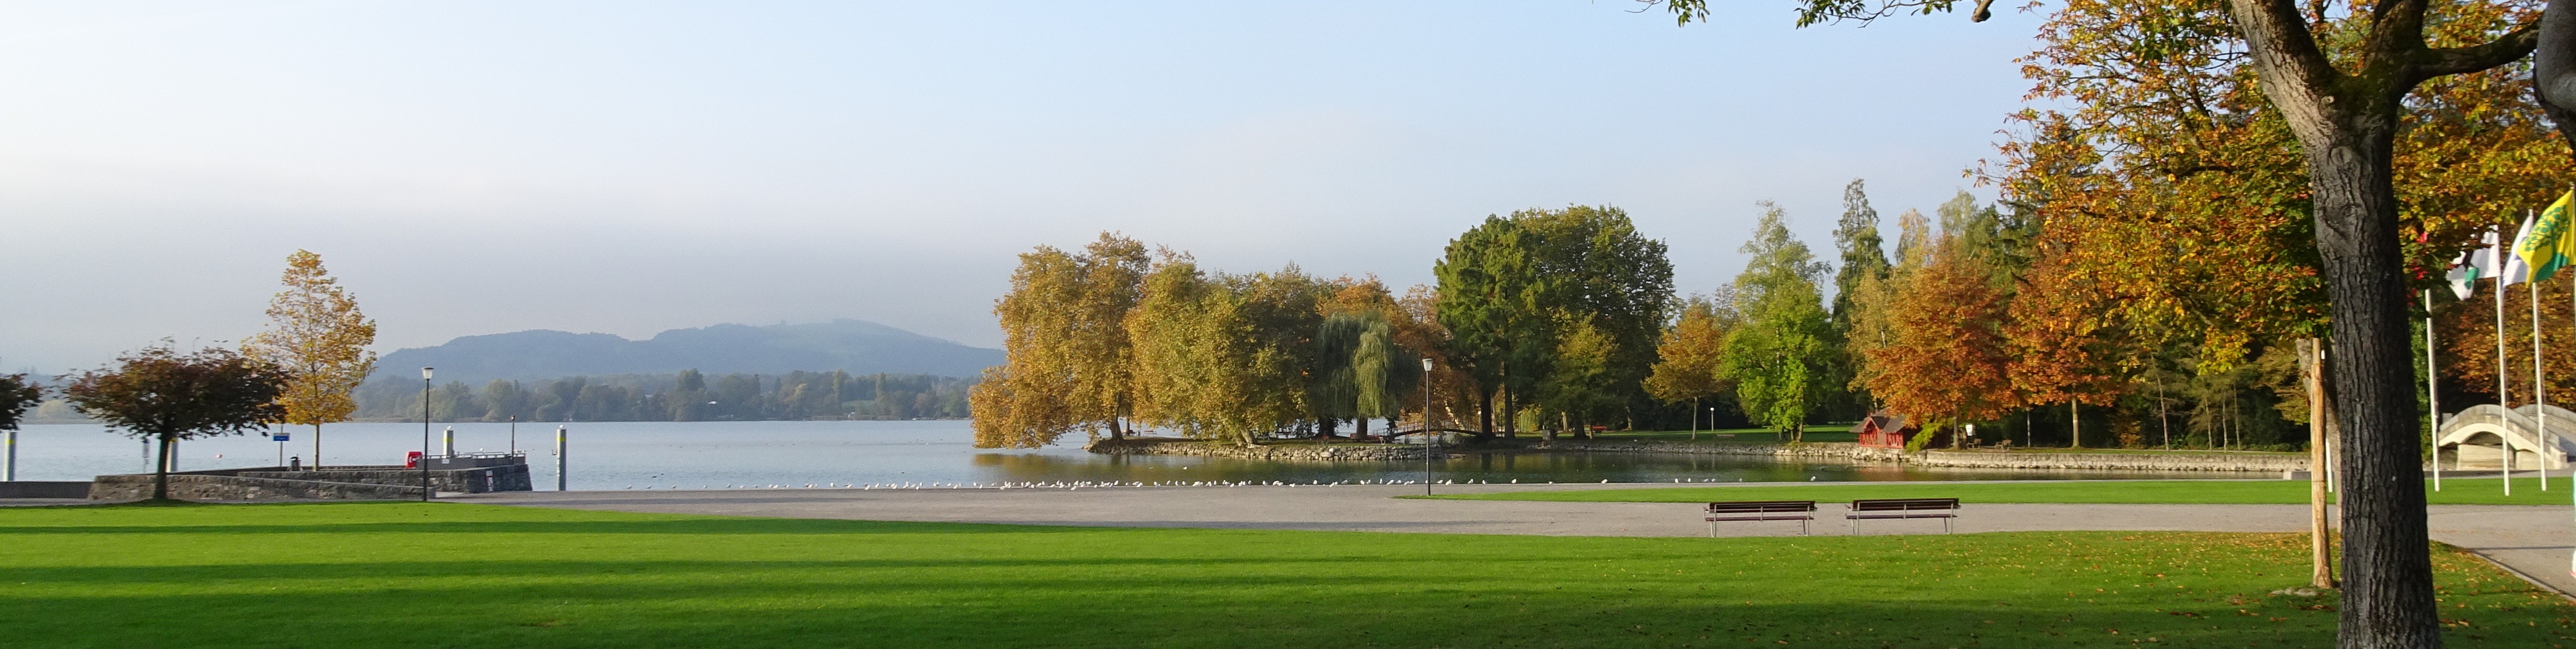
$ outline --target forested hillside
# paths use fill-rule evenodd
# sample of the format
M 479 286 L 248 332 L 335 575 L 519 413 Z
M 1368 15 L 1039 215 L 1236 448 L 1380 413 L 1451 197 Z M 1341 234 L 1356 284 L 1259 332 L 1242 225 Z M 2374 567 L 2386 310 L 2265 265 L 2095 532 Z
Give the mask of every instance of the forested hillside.
M 630 374 L 667 375 L 691 369 L 709 373 L 783 374 L 794 371 L 844 371 L 856 374 L 922 374 L 938 376 L 973 376 L 1003 360 L 1000 350 L 973 347 L 871 322 L 845 319 L 819 323 L 758 326 L 731 324 L 664 331 L 647 340 L 630 340 L 609 334 L 539 330 L 462 337 L 434 347 L 405 349 L 386 354 L 377 364 L 374 380 L 407 383 L 416 389 L 418 367 L 437 367 L 437 378 L 479 385 L 491 380 L 552 380 L 562 377 Z
M 429 392 L 429 415 L 434 421 L 505 421 L 514 416 L 521 421 L 724 421 L 845 419 L 887 420 L 966 417 L 969 379 L 916 374 L 853 374 L 843 371 L 708 375 L 693 369 L 673 373 L 576 376 L 545 381 L 489 380 L 478 386 L 461 381 L 443 381 Z M 420 382 L 376 381 L 360 389 L 358 397 L 361 419 L 418 421 L 422 409 Z

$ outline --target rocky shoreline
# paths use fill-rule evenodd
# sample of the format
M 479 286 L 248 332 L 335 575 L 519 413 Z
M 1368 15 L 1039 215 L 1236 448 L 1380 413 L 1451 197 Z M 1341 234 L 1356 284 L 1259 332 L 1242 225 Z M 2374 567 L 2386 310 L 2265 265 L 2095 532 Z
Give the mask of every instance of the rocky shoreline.
M 1501 441 L 1442 448 L 1434 457 L 1473 453 L 1630 453 L 1707 455 L 1898 464 L 1932 467 L 2029 470 L 2220 471 L 2277 474 L 2308 469 L 2306 456 L 2295 454 L 2216 452 L 2181 452 L 2161 453 L 2064 451 L 1932 450 L 1910 453 L 1897 449 L 1862 447 L 1849 442 L 1686 444 L 1659 442 L 1606 442 L 1562 440 L 1521 442 Z M 1217 441 L 1163 438 L 1097 439 L 1084 447 L 1088 452 L 1117 455 L 1184 455 L 1272 461 L 1378 461 L 1423 459 L 1421 446 L 1359 443 L 1242 446 Z

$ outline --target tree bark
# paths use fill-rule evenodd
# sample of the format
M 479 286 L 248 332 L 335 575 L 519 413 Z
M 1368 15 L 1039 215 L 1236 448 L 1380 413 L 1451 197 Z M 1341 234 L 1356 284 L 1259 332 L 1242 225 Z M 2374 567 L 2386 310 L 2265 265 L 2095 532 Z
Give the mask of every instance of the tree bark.
M 2335 458 L 2343 523 L 2344 588 L 2341 618 L 2345 647 L 2437 647 L 2441 643 L 2432 585 L 2425 504 L 2411 383 L 2411 359 L 2397 231 L 2397 209 L 2390 172 L 2392 129 L 2357 119 L 2323 146 L 2310 145 L 2309 164 L 2316 205 L 2317 236 L 2331 302 L 2333 362 L 2326 363 L 2331 411 L 2326 417 L 2340 423 L 2343 452 Z
M 2069 408 L 2070 412 L 2070 448 L 2077 449 L 2083 448 L 2081 444 L 2080 402 L 2070 396 Z
M 172 463 L 173 439 L 169 433 L 158 434 L 158 450 L 155 471 L 155 480 L 152 500 L 168 500 L 168 474 Z
M 2333 459 L 2339 470 L 2344 568 L 2338 643 L 2345 648 L 2440 647 L 2441 639 L 2431 574 L 2419 441 L 2412 396 L 2410 332 L 2407 327 L 2403 260 L 2399 248 L 2398 207 L 2391 176 L 2393 138 L 2405 97 L 2417 83 L 2430 77 L 2488 69 L 2529 53 L 2536 31 L 2527 27 L 2480 46 L 2446 49 L 2426 48 L 2423 29 L 2427 0 L 2391 0 L 2372 7 L 2349 72 L 2338 68 L 2316 41 L 2301 10 L 2289 0 L 2228 0 L 2229 15 L 2245 42 L 2262 90 L 2300 142 L 2308 165 L 2316 243 L 2329 299 L 2334 362 L 2327 364 L 2329 420 L 2336 422 L 2343 452 Z
M 2576 148 L 2576 0 L 2549 0 L 2538 30 L 2536 48 L 2533 55 L 2533 80 L 2544 111 L 2571 145 Z
M 1479 388 L 1478 393 L 1478 411 L 1480 430 L 1483 435 L 1490 436 L 1494 433 L 1493 418 L 1493 394 L 1491 390 Z M 1431 413 L 1426 411 L 1424 415 L 1425 428 L 1428 429 L 1432 420 Z

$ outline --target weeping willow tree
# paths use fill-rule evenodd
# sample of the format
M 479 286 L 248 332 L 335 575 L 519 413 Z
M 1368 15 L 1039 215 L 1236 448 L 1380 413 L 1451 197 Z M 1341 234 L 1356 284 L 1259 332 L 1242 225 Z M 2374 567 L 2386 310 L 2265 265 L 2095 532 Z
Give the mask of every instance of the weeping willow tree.
M 1406 369 L 1419 361 L 1416 356 L 1396 343 L 1392 324 L 1378 311 L 1336 313 L 1323 319 L 1315 339 L 1315 365 L 1309 390 L 1309 401 L 1324 433 L 1330 435 L 1337 420 L 1353 420 L 1358 434 L 1366 434 L 1368 418 L 1387 418 L 1391 421 L 1402 415 L 1408 397 L 1418 386 L 1418 379 Z

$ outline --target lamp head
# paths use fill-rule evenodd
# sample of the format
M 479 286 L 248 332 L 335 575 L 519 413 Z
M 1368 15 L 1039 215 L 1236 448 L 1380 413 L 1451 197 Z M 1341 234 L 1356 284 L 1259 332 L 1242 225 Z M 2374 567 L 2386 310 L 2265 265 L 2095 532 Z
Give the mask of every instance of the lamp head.
M 1428 372 L 1432 371 L 1434 368 L 1434 360 L 1425 357 L 1421 362 L 1423 371 Z
M 434 367 L 423 367 L 421 370 L 421 375 L 424 380 L 430 380 L 433 376 Z

